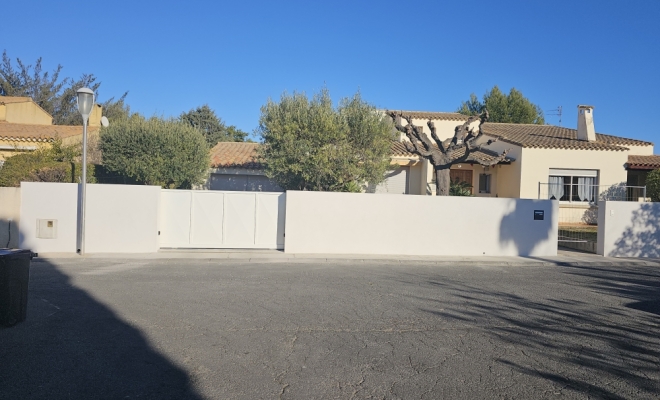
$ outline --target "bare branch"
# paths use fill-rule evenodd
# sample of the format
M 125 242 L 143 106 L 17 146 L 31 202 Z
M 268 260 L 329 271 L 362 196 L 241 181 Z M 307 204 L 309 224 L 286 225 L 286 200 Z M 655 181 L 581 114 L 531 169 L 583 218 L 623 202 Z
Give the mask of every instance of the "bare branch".
M 431 142 L 421 128 L 417 127 L 412 124 L 412 118 L 409 116 L 394 112 L 387 111 L 387 114 L 394 120 L 395 128 L 399 131 L 406 134 L 407 137 L 412 145 L 412 147 L 405 141 L 404 145 L 408 151 L 419 155 L 423 157 L 430 157 L 432 148 Z M 408 125 L 404 126 L 401 123 L 401 119 L 405 119 Z
M 429 119 L 428 123 L 427 121 L 427 125 L 431 131 L 431 135 L 436 144 L 441 151 L 441 152 L 445 153 L 446 149 L 443 142 L 441 141 L 437 135 L 435 125 L 433 121 Z
M 404 127 L 401 123 L 401 115 L 394 112 L 389 112 L 388 110 L 387 114 L 393 119 L 395 128 L 399 131 L 405 133 L 406 133 L 406 127 Z
M 510 149 L 506 149 L 508 150 L 503 151 L 500 155 L 492 160 L 488 161 L 478 160 L 474 160 L 477 162 L 481 165 L 484 166 L 492 166 L 506 160 L 508 152 L 510 151 Z
M 430 151 L 433 147 L 431 142 L 428 137 L 423 131 L 422 127 L 411 125 L 412 126 L 415 137 L 423 144 L 426 149 Z
M 410 135 L 408 135 L 410 142 L 406 142 L 404 141 L 403 143 L 407 151 L 417 154 L 423 157 L 430 157 L 432 153 L 426 149 L 423 148 L 419 143 L 414 136 Z

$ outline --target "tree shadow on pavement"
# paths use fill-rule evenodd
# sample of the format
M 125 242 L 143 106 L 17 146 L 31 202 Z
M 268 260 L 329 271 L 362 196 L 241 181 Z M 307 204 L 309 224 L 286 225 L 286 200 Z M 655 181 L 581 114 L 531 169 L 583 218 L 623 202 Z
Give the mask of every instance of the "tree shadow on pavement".
M 660 391 L 660 324 L 658 306 L 660 298 L 660 269 L 651 267 L 579 267 L 563 266 L 552 273 L 559 276 L 562 284 L 549 280 L 543 294 L 535 293 L 546 282 L 537 282 L 526 288 L 524 279 L 506 284 L 485 280 L 467 282 L 448 279 L 429 279 L 426 283 L 448 295 L 449 300 L 440 302 L 429 298 L 425 303 L 435 305 L 423 310 L 447 323 L 452 321 L 466 328 L 485 332 L 495 347 L 506 350 L 493 357 L 493 362 L 506 367 L 509 371 L 527 376 L 531 379 L 551 382 L 556 394 L 567 391 L 604 399 L 643 398 L 658 398 Z M 511 279 L 509 274 L 505 274 L 503 279 Z
M 0 399 L 113 399 L 134 398 L 157 399 L 202 399 L 195 391 L 187 374 L 150 346 L 148 339 L 137 329 L 124 321 L 111 310 L 71 283 L 71 279 L 50 262 L 34 258 L 30 271 L 29 297 L 26 321 L 9 328 L 0 329 Z

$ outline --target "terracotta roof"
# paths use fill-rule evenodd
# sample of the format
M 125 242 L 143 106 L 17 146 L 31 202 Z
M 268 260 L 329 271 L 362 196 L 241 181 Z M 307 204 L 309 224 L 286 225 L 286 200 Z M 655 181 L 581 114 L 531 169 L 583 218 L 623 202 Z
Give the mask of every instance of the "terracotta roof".
M 443 120 L 465 122 L 469 117 L 469 116 L 457 113 L 445 112 L 434 112 L 414 111 L 392 110 L 387 110 L 391 112 L 400 113 L 405 116 L 410 116 L 411 118 L 422 119 L 428 119 Z
M 596 141 L 585 141 L 577 139 L 577 130 L 549 125 L 518 124 L 496 123 L 486 123 L 481 127 L 484 134 L 500 138 L 500 140 L 517 145 L 528 148 L 571 149 L 599 150 L 623 151 L 628 150 L 626 146 L 652 146 L 653 143 L 632 139 L 596 133 Z
M 33 100 L 29 97 L 22 97 L 4 96 L 0 96 L 0 104 L 19 103 L 26 102 L 30 102 Z
M 405 157 L 419 157 L 415 154 L 407 151 L 404 144 L 397 141 L 392 143 L 391 152 L 392 156 Z M 471 153 L 476 158 L 485 162 L 489 162 L 493 160 L 499 156 L 499 154 L 493 151 L 486 149 L 482 149 Z M 456 151 L 451 155 L 453 159 L 459 158 L 465 154 L 465 149 L 463 148 Z M 511 161 L 515 161 L 515 159 L 511 157 L 507 157 L 505 161 L 499 163 L 510 163 Z
M 644 170 L 649 170 L 660 169 L 660 155 L 648 155 L 644 156 L 638 155 L 628 155 L 628 161 L 625 168 L 629 169 Z
M 41 125 L 23 124 L 9 123 L 0 121 L 0 139 L 5 140 L 34 141 L 48 141 L 57 138 L 63 139 L 69 137 L 80 135 L 82 136 L 82 126 L 48 125 Z M 88 127 L 88 134 L 96 132 L 100 127 Z
M 257 148 L 261 145 L 258 143 L 232 142 L 221 142 L 211 149 L 211 168 L 233 168 L 262 169 L 263 165 L 257 161 Z M 391 156 L 408 157 L 412 158 L 418 156 L 407 151 L 402 143 L 397 141 L 393 141 L 391 147 Z M 491 150 L 484 149 L 472 153 L 475 157 L 487 162 L 496 158 L 499 155 Z M 456 159 L 464 154 L 464 150 L 459 150 L 453 154 Z M 513 158 L 508 157 L 504 163 L 514 161 Z
M 258 143 L 234 142 L 220 142 L 211 149 L 211 167 L 216 168 L 226 168 L 231 167 L 236 168 L 259 169 L 264 168 L 257 160 L 257 149 L 260 144 Z

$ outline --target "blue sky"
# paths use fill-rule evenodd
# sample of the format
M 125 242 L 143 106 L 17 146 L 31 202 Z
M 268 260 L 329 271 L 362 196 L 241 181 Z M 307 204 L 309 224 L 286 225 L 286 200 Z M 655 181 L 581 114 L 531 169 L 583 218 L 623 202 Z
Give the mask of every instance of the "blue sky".
M 303 91 L 311 95 L 326 84 L 334 100 L 354 94 L 359 89 L 366 100 L 381 108 L 433 111 L 454 111 L 473 92 L 480 97 L 495 84 L 507 92 L 513 86 L 547 112 L 563 105 L 563 126 L 575 128 L 577 104 L 595 105 L 594 118 L 597 132 L 654 141 L 660 148 L 656 96 L 660 91 L 658 68 L 660 64 L 660 0 L 613 1 L 405 1 L 336 1 L 326 2 L 290 1 L 47 1 L 21 0 L 4 4 L 0 46 L 10 57 L 31 64 L 40 56 L 47 71 L 63 64 L 63 75 L 75 77 L 91 72 L 101 80 L 100 101 L 130 91 L 127 100 L 133 110 L 149 115 L 177 115 L 199 105 L 209 104 L 225 122 L 250 132 L 257 126 L 261 107 L 269 98 L 277 99 L 285 91 Z M 557 125 L 558 117 L 547 115 L 546 122 Z M 84 24 L 87 32 L 81 33 L 78 24 Z

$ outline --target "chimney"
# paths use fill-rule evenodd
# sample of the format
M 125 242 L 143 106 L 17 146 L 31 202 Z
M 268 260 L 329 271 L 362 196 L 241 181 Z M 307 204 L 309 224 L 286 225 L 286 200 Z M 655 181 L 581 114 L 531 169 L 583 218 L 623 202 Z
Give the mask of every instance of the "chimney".
M 596 141 L 596 137 L 593 119 L 593 111 L 594 107 L 587 105 L 578 105 L 578 116 L 577 139 L 585 141 Z

